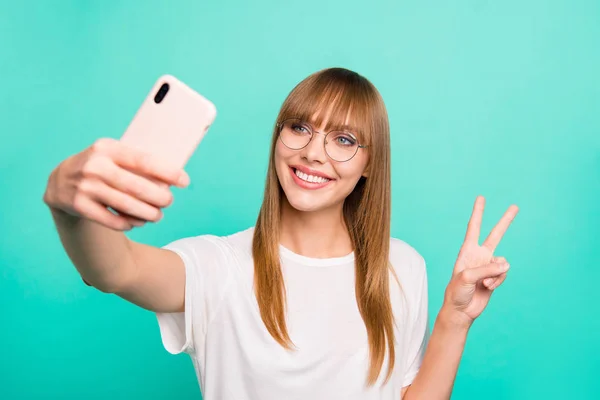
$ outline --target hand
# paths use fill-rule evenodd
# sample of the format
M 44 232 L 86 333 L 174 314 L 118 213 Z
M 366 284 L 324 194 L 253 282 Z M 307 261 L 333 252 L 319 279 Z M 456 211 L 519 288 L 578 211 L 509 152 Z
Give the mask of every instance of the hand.
M 506 278 L 509 266 L 505 258 L 492 256 L 507 229 L 517 214 L 519 209 L 516 205 L 511 205 L 483 243 L 479 246 L 480 229 L 485 203 L 484 197 L 478 196 L 469 222 L 464 242 L 461 248 L 455 264 L 452 278 L 446 289 L 443 307 L 446 313 L 450 313 L 453 320 L 468 326 L 482 313 L 489 301 L 493 290 L 500 286 Z
M 44 196 L 44 202 L 55 212 L 60 212 L 94 221 L 114 230 L 129 230 L 136 226 L 141 226 L 148 221 L 156 222 L 162 218 L 162 209 L 172 203 L 172 195 L 168 185 L 183 187 L 189 185 L 189 177 L 183 170 L 169 166 L 150 155 L 141 152 L 112 139 L 100 139 L 84 151 L 68 158 L 55 169 L 50 176 Z

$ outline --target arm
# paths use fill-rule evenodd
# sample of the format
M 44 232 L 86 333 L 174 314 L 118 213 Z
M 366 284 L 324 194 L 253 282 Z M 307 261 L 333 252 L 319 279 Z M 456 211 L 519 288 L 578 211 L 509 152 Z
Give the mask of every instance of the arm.
M 444 399 L 450 399 L 459 364 L 464 348 L 469 327 L 453 320 L 452 315 L 442 308 L 438 315 L 418 374 L 410 386 L 403 388 L 404 393 L 403 400 Z
M 168 312 L 183 311 L 184 300 L 185 272 L 183 262 L 179 256 L 173 252 L 134 242 L 127 238 L 124 233 L 107 228 L 87 219 L 70 216 L 58 210 L 51 210 L 61 241 L 69 257 L 82 277 L 90 285 L 105 293 L 113 293 L 143 308 L 157 312 Z

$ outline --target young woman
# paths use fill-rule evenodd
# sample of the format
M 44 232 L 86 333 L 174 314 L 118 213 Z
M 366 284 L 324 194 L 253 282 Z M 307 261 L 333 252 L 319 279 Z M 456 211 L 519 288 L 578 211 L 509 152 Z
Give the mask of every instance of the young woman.
M 205 235 L 180 239 L 159 249 L 129 240 L 123 232 L 161 218 L 161 210 L 173 200 L 168 186 L 186 187 L 190 179 L 184 171 L 172 169 L 151 155 L 141 154 L 111 139 L 101 139 L 88 149 L 65 160 L 51 173 L 44 199 L 51 210 L 65 250 L 86 282 L 104 292 L 113 293 L 157 314 L 163 344 L 170 353 L 186 352 L 192 359 L 205 400 L 216 399 L 449 399 L 470 325 L 485 308 L 494 289 L 504 281 L 509 266 L 504 258 L 492 254 L 519 209 L 512 205 L 482 245 L 477 244 L 485 200 L 478 196 L 445 298 L 431 333 L 428 324 L 427 279 L 424 259 L 408 243 L 390 237 L 390 142 L 387 112 L 379 92 L 366 78 L 346 69 L 334 68 L 316 72 L 298 84 L 284 101 L 275 125 L 263 203 L 255 226 L 225 237 Z

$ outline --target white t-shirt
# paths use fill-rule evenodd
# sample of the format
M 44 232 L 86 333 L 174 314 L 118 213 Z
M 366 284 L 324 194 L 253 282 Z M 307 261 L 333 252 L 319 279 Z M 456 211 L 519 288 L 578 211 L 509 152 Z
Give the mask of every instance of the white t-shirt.
M 376 386 L 367 387 L 366 382 L 369 363 L 369 349 L 366 329 L 358 309 L 355 296 L 354 253 L 338 258 L 318 259 L 301 256 L 280 245 L 280 255 L 287 296 L 287 328 L 296 350 L 286 350 L 275 341 L 264 326 L 253 290 L 253 262 L 251 252 L 253 227 L 229 236 L 204 235 L 180 239 L 164 246 L 180 255 L 185 265 L 186 276 L 185 295 L 185 313 L 157 313 L 162 341 L 167 351 L 173 354 L 184 352 L 191 356 L 204 400 L 289 400 L 293 399 L 330 400 L 340 399 L 351 400 L 400 399 L 401 388 L 412 383 L 420 367 L 429 336 L 426 268 L 424 260 L 417 251 L 403 241 L 391 238 L 390 260 L 402 286 L 402 291 L 390 273 L 390 293 L 396 324 L 396 360 L 393 374 L 387 384 L 382 386 L 387 370 L 387 355 Z

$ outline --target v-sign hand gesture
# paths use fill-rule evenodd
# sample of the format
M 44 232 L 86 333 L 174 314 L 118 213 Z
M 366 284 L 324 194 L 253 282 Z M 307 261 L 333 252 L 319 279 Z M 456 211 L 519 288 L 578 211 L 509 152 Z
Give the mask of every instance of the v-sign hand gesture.
M 461 248 L 454 267 L 452 278 L 446 289 L 444 303 L 444 307 L 456 316 L 456 320 L 468 326 L 481 314 L 487 305 L 493 291 L 505 280 L 509 265 L 504 257 L 494 257 L 494 252 L 507 229 L 517 214 L 519 209 L 516 205 L 511 205 L 483 243 L 479 246 L 480 229 L 485 203 L 484 197 L 478 196 L 469 222 L 464 242 Z

